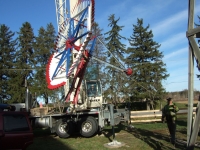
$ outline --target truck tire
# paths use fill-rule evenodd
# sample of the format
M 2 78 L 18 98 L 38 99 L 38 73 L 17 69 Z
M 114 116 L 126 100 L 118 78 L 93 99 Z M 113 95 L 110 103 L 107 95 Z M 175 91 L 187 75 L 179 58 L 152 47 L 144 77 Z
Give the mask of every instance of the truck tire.
M 90 116 L 89 117 L 85 117 L 81 119 L 80 124 L 80 134 L 85 137 L 90 137 L 94 135 L 96 132 L 97 134 L 98 129 L 98 125 L 97 121 L 94 117 Z
M 73 132 L 73 123 L 70 121 L 64 121 L 61 119 L 56 123 L 56 127 L 55 125 L 57 135 L 61 138 L 68 138 Z

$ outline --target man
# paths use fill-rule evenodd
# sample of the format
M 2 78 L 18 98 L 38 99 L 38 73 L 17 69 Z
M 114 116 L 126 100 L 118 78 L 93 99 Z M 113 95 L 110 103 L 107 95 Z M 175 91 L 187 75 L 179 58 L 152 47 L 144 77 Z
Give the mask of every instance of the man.
M 170 98 L 167 98 L 167 106 L 166 104 L 162 110 L 162 121 L 163 123 L 165 118 L 167 123 L 167 124 L 170 135 L 171 141 L 171 142 L 175 147 L 175 139 L 176 125 L 176 121 L 177 119 L 176 114 L 179 110 L 179 108 L 172 102 L 172 98 L 168 97 Z
M 97 92 L 94 86 L 95 85 L 91 85 L 89 90 L 88 91 L 89 96 L 93 96 L 96 95 L 96 91 Z

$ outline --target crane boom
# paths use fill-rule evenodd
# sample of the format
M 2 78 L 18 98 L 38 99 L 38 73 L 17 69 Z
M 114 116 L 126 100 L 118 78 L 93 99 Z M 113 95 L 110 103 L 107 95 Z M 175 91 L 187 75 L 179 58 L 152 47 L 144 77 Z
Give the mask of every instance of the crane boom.
M 126 70 L 121 68 L 120 68 L 111 64 L 100 59 L 96 57 L 92 56 L 92 60 L 93 59 L 97 61 L 105 64 L 109 66 L 118 70 L 122 71 L 122 72 Z
M 125 69 L 126 68 L 123 69 L 119 67 L 113 65 L 107 62 L 97 58 L 93 56 L 92 55 L 92 59 L 93 59 L 101 63 L 107 64 L 106 65 L 116 69 L 118 70 L 126 73 L 126 75 L 130 76 L 130 74 L 131 76 L 133 72 L 131 68 Z

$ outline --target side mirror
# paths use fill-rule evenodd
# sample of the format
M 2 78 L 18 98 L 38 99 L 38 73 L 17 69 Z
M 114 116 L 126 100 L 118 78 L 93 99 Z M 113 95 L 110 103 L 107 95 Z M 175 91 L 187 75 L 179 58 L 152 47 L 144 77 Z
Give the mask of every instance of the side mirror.
M 4 137 L 5 135 L 3 131 L 1 129 L 0 131 L 0 137 Z

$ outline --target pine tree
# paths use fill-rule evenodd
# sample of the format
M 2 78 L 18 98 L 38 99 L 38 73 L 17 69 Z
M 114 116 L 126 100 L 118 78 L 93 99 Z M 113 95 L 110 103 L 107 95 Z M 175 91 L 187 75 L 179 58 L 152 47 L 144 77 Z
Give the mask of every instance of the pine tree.
M 200 65 L 199 60 L 196 59 L 197 67 L 200 72 Z M 200 39 L 198 38 L 197 42 L 200 49 Z M 200 27 L 200 24 L 194 23 L 196 27 Z M 197 74 L 197 78 L 199 78 L 200 80 L 200 74 Z M 199 20 L 200 22 L 200 16 L 197 16 Z
M 13 70 L 13 64 L 15 59 L 14 55 L 16 48 L 17 43 L 15 38 L 14 40 L 14 37 L 15 33 L 9 30 L 9 26 L 8 28 L 5 24 L 1 24 L 3 25 L 0 25 L 0 79 L 1 77 L 0 84 L 0 103 L 3 102 L 2 100 L 4 100 L 5 103 L 9 103 L 10 102 L 6 100 L 10 100 L 12 97 L 11 93 L 10 95 L 10 90 L 12 90 L 12 88 L 10 86 L 10 80 L 13 74 L 12 68 Z
M 51 24 L 47 24 L 47 28 L 45 30 L 42 26 L 39 30 L 38 36 L 36 37 L 36 41 L 35 48 L 34 57 L 37 63 L 36 64 L 36 72 L 34 78 L 34 82 L 33 93 L 36 93 L 39 97 L 43 97 L 45 99 L 45 103 L 48 103 L 49 97 L 51 95 L 55 93 L 57 91 L 55 90 L 50 90 L 47 88 L 46 77 L 45 79 L 46 73 L 46 66 L 48 63 L 49 58 L 52 53 L 54 45 L 55 35 L 55 30 L 52 24 L 50 23 Z
M 33 55 L 34 51 L 33 46 L 34 48 L 35 39 L 34 35 L 33 30 L 30 23 L 26 22 L 25 22 L 20 29 L 20 30 L 18 33 L 18 37 L 17 39 L 19 44 L 18 47 L 15 58 L 16 58 L 16 62 L 14 64 L 15 72 L 14 70 L 15 76 L 12 76 L 12 92 L 11 90 L 12 98 L 12 103 L 16 103 L 25 102 L 25 98 L 26 84 L 27 82 L 27 86 L 31 89 L 31 85 L 32 87 L 34 73 L 33 70 L 35 63 L 35 61 Z
M 94 23 L 92 29 L 93 36 L 96 37 L 96 40 L 92 55 L 93 56 L 101 60 L 105 60 L 104 47 L 102 43 L 104 38 L 101 33 L 102 33 L 102 28 L 101 30 L 98 23 Z M 91 59 L 90 58 L 90 62 L 89 62 L 85 76 L 85 77 L 87 80 L 96 79 L 102 79 L 102 73 L 101 69 L 104 64 L 101 63 L 95 60 Z M 89 44 L 89 49 L 91 46 L 91 44 Z
M 106 45 L 109 51 L 108 54 L 108 61 L 110 64 L 121 68 L 122 66 L 121 64 L 124 60 L 124 55 L 126 52 L 126 45 L 122 44 L 121 41 L 122 39 L 126 39 L 125 37 L 121 36 L 119 32 L 122 30 L 123 26 L 119 26 L 117 22 L 121 19 L 120 18 L 116 19 L 114 14 L 113 14 L 109 16 L 109 24 L 108 26 L 112 29 L 104 34 L 108 36 L 105 39 L 105 40 L 107 44 Z M 106 78 L 107 78 L 105 87 L 107 87 L 107 89 L 105 92 L 105 97 L 106 97 L 114 102 L 115 102 L 119 99 L 118 96 L 120 96 L 122 91 L 123 91 L 124 85 L 123 77 L 122 73 L 115 69 L 115 68 L 107 66 L 105 70 L 107 71 L 106 74 Z
M 151 29 L 149 32 L 149 24 L 147 27 L 143 27 L 143 19 L 137 19 L 137 25 L 133 25 L 133 33 L 129 40 L 130 46 L 127 51 L 128 54 L 127 59 L 127 63 L 134 71 L 134 75 L 132 75 L 132 79 L 129 83 L 129 88 L 130 86 L 129 92 L 131 95 L 132 100 L 143 100 L 141 99 L 157 100 L 161 98 L 165 91 L 162 85 L 161 81 L 166 79 L 169 75 L 166 70 L 165 65 L 162 60 L 163 56 L 163 53 L 159 51 L 159 49 L 160 45 L 156 42 L 153 39 L 153 34 Z

